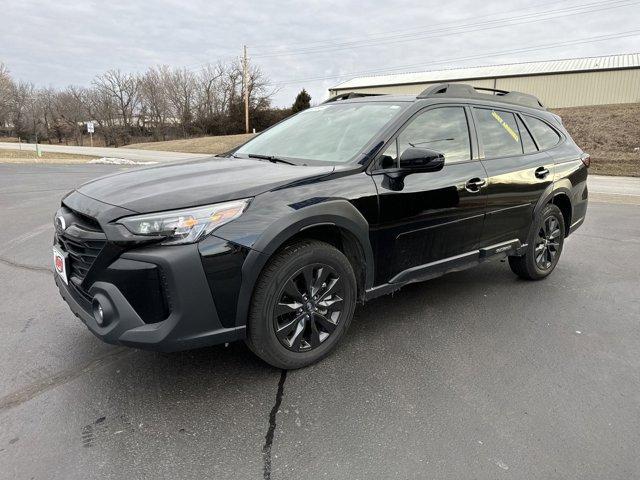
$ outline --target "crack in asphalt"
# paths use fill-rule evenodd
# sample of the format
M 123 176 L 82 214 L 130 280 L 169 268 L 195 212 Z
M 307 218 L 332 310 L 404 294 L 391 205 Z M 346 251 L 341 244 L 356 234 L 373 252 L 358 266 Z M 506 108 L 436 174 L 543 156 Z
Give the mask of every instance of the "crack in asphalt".
M 0 263 L 4 264 L 8 266 L 21 269 L 30 271 L 52 273 L 53 271 L 52 269 L 45 267 L 24 264 L 10 260 L 4 257 L 0 257 Z
M 276 423 L 276 417 L 281 405 L 284 391 L 284 385 L 286 380 L 287 372 L 286 370 L 281 370 L 275 402 L 271 410 L 269 417 L 269 427 L 265 437 L 265 443 L 262 450 L 263 456 L 263 476 L 264 480 L 271 480 L 271 472 L 272 462 L 271 453 L 273 441 L 275 433 Z
M 132 354 L 134 350 L 121 348 L 111 351 L 106 354 L 88 361 L 78 367 L 63 371 L 46 378 L 40 380 L 26 386 L 17 391 L 0 398 L 0 412 L 22 404 L 53 388 L 67 383 L 87 373 L 89 373 L 101 367 L 117 361 L 126 356 Z

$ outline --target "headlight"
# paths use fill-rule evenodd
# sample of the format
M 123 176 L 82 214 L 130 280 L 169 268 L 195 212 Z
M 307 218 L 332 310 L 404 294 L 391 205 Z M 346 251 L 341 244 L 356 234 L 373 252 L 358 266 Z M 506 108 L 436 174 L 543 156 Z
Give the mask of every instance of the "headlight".
M 220 226 L 240 216 L 249 204 L 249 199 L 234 201 L 193 208 L 122 218 L 117 222 L 136 235 L 161 236 L 167 237 L 161 244 L 168 245 L 184 244 L 196 242 L 207 235 Z

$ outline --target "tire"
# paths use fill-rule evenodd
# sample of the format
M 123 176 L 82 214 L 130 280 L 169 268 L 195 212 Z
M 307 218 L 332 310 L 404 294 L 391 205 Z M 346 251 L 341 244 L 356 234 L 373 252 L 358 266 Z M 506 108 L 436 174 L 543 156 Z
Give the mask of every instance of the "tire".
M 250 308 L 247 326 L 247 345 L 260 358 L 275 367 L 283 369 L 297 369 L 313 364 L 328 355 L 347 331 L 355 309 L 357 290 L 354 272 L 347 258 L 338 250 L 329 244 L 314 240 L 304 240 L 287 246 L 270 260 L 257 281 Z
M 565 222 L 561 211 L 555 204 L 547 204 L 534 220 L 527 241 L 526 254 L 520 257 L 509 257 L 509 264 L 513 272 L 521 278 L 529 280 L 540 280 L 548 276 L 555 268 L 561 255 L 565 236 Z

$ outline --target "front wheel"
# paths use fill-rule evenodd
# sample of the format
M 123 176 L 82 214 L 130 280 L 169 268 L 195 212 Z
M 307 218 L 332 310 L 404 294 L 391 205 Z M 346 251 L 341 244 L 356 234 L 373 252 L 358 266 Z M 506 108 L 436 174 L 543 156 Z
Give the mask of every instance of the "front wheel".
M 251 350 L 268 363 L 278 368 L 293 369 L 307 366 L 327 356 L 345 333 L 354 313 L 357 291 L 354 272 L 347 258 L 336 248 L 326 243 L 313 240 L 305 240 L 286 247 L 272 258 L 258 280 L 253 297 L 247 327 L 247 343 Z
M 553 271 L 559 260 L 563 246 L 565 234 L 565 228 L 564 219 L 561 211 L 555 204 L 547 204 L 533 222 L 529 236 L 525 255 L 521 257 L 509 257 L 509 264 L 513 272 L 520 277 L 529 280 L 539 280 L 545 278 Z

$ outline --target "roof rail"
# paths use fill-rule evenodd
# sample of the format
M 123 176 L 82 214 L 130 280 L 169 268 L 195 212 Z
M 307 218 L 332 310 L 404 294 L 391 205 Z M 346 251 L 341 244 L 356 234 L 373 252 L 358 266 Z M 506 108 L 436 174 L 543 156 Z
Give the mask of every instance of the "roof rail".
M 335 96 L 330 98 L 323 102 L 323 104 L 337 101 L 342 100 L 371 96 L 378 96 L 383 94 L 366 93 L 354 92 L 347 92 Z
M 482 87 L 475 87 L 469 84 L 447 83 L 442 83 L 429 86 L 417 96 L 418 99 L 438 97 L 447 97 L 470 98 L 489 100 L 488 96 L 499 96 L 498 101 L 515 104 L 527 107 L 546 110 L 546 108 L 538 98 L 532 95 L 514 91 L 512 92 L 501 90 Z M 481 93 L 485 91 L 492 92 L 492 95 L 485 93 Z

